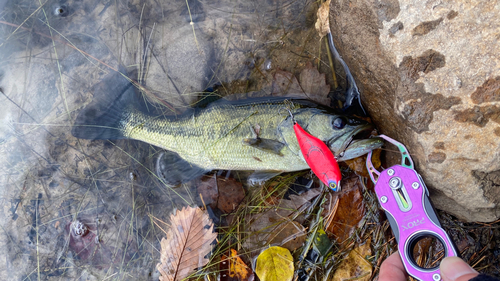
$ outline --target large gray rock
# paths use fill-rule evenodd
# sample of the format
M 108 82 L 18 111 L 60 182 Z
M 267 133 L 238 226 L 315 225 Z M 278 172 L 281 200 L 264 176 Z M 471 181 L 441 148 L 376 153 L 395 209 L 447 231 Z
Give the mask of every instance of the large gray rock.
M 431 191 L 431 198 L 436 207 L 470 221 L 493 221 L 500 217 L 500 46 L 498 42 L 500 35 L 500 5 L 499 1 L 383 0 L 333 0 L 331 6 L 330 21 L 335 43 L 354 75 L 362 94 L 362 100 L 381 132 L 402 142 L 408 147 L 417 167 Z

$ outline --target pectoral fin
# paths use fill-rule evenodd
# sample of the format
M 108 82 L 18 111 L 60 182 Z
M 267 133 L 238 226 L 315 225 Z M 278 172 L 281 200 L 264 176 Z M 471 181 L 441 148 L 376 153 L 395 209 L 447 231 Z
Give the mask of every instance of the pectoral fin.
M 279 155 L 279 156 L 283 156 L 282 152 L 281 151 L 284 146 L 284 144 L 278 141 L 269 139 L 262 138 L 256 137 L 258 138 L 247 138 L 243 140 L 243 144 L 256 148 L 263 151 Z

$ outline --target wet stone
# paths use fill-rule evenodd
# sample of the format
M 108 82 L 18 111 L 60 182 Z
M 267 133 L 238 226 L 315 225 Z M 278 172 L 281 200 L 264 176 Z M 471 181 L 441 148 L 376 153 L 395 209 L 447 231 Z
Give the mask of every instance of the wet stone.
M 500 206 L 484 196 L 482 188 L 471 174 L 472 167 L 484 171 L 500 169 L 498 154 L 491 152 L 498 144 L 500 133 L 496 121 L 500 121 L 499 96 L 497 89 L 500 81 L 499 36 L 498 7 L 492 2 L 477 3 L 406 0 L 399 0 L 400 9 L 398 14 L 390 20 L 381 19 L 380 14 L 381 5 L 378 1 L 358 0 L 355 5 L 339 0 L 332 2 L 331 30 L 340 53 L 346 60 L 360 88 L 363 102 L 381 132 L 405 144 L 410 152 L 419 172 L 430 189 L 436 192 L 430 198 L 435 200 L 436 207 L 470 221 L 496 221 L 500 215 Z M 445 151 L 448 160 L 436 165 L 434 161 L 442 161 L 443 157 L 436 153 Z M 482 40 L 476 40 L 479 33 Z

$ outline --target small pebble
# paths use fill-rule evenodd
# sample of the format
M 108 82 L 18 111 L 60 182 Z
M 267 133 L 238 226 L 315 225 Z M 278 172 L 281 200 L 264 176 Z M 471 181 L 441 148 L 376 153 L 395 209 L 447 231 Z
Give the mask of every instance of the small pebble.
M 272 66 L 272 61 L 271 59 L 267 59 L 264 63 L 264 70 L 271 70 Z

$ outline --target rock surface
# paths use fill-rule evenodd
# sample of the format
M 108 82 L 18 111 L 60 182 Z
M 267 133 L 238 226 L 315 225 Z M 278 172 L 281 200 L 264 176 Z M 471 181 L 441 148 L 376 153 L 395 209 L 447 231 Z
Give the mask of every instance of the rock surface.
M 497 42 L 500 35 L 500 1 L 483 1 L 399 0 L 355 0 L 349 1 L 333 0 L 331 6 L 330 21 L 335 43 L 354 75 L 362 94 L 362 100 L 381 132 L 402 142 L 407 146 L 419 172 L 430 189 L 432 201 L 436 207 L 470 221 L 492 221 L 500 218 L 500 160 L 500 65 L 500 46 Z

